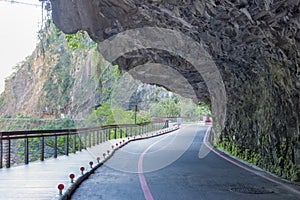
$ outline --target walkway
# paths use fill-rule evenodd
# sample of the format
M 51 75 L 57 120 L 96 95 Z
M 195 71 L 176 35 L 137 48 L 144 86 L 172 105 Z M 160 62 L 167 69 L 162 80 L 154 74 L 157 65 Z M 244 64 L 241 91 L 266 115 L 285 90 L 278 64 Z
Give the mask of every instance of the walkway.
M 10 200 L 8 199 L 39 200 L 59 199 L 58 190 L 57 188 L 58 184 L 65 184 L 65 189 L 63 192 L 71 185 L 69 177 L 71 173 L 75 173 L 75 179 L 81 175 L 80 167 L 85 167 L 85 172 L 90 169 L 89 162 L 97 163 L 97 157 L 101 157 L 103 161 L 103 153 L 107 153 L 107 150 L 112 150 L 112 145 L 116 146 L 116 143 L 120 143 L 121 139 L 117 139 L 108 141 L 99 145 L 68 156 L 61 156 L 56 159 L 52 158 L 42 162 L 39 161 L 31 163 L 27 165 L 18 166 L 9 168 L 10 169 L 4 168 L 0 169 L 0 199 Z M 136 137 L 147 137 L 147 134 Z
M 114 156 L 101 167 L 96 170 L 86 181 L 81 184 L 72 197 L 73 200 L 80 200 L 84 199 L 95 200 L 127 200 L 138 200 L 142 199 L 153 200 L 182 200 L 189 199 L 212 200 L 238 200 L 242 199 L 247 200 L 300 200 L 300 192 L 299 188 L 283 181 L 261 170 L 255 169 L 237 161 L 216 150 L 211 150 L 209 145 L 203 141 L 207 132 L 207 126 L 191 125 L 186 125 L 180 129 L 171 133 L 150 139 L 130 143 L 123 148 L 116 152 Z

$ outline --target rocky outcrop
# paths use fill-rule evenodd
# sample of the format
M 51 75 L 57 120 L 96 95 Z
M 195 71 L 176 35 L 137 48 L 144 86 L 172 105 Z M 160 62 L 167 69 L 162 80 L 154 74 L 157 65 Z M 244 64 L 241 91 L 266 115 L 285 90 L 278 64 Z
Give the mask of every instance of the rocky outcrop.
M 60 118 L 77 118 L 91 112 L 91 105 L 96 105 L 99 100 L 95 93 L 97 85 L 94 74 L 97 68 L 101 69 L 105 65 L 101 65 L 101 58 L 95 48 L 90 48 L 94 42 L 87 37 L 80 42 L 84 42 L 84 47 L 74 51 L 69 47 L 64 35 L 56 29 L 53 24 L 48 23 L 46 28 L 41 31 L 41 41 L 37 46 L 34 52 L 24 61 L 18 64 L 16 72 L 6 79 L 5 90 L 1 95 L 0 117 L 22 117 L 47 118 L 51 119 Z M 93 81 L 94 84 L 88 84 Z
M 53 18 L 56 25 L 66 33 L 73 33 L 79 30 L 87 30 L 94 41 L 98 42 L 101 51 L 101 44 L 114 40 L 111 36 L 127 35 L 129 30 L 136 30 L 129 35 L 127 43 L 116 45 L 110 51 L 104 50 L 108 60 L 120 64 L 121 68 L 129 71 L 133 68 L 150 63 L 160 63 L 161 67 L 168 66 L 180 74 L 189 84 L 188 88 L 193 91 L 188 94 L 179 89 L 180 85 L 176 86 L 176 91 L 190 97 L 191 95 L 200 101 L 208 102 L 212 107 L 222 132 L 217 143 L 227 150 L 234 151 L 238 155 L 282 176 L 295 180 L 300 167 L 300 30 L 300 0 L 257 1 L 237 0 L 152 0 L 98 0 L 86 1 L 52 0 Z M 134 72 L 138 79 L 162 85 L 169 89 L 174 91 L 169 82 L 165 81 L 173 77 L 159 78 L 158 83 L 153 76 L 151 81 L 151 74 L 147 77 L 151 70 L 146 71 L 146 73 Z M 155 27 L 157 31 L 155 36 L 142 33 L 144 28 Z M 113 57 L 109 55 L 121 49 L 123 53 Z M 225 96 L 220 84 L 224 84 Z M 162 44 L 173 44 L 170 48 Z M 188 49 L 190 49 L 189 56 L 185 56 Z M 199 49 L 201 49 L 199 56 L 195 56 Z M 189 39 L 193 40 L 194 44 L 188 43 Z M 160 37 L 170 34 L 168 38 Z M 152 42 L 150 46 L 147 40 Z
M 6 130 L 10 127 L 21 129 L 29 129 L 40 121 L 52 121 L 47 119 L 55 119 L 67 118 L 65 121 L 79 120 L 79 122 L 85 119 L 97 108 L 106 102 L 110 103 L 111 108 L 130 110 L 134 110 L 137 103 L 140 110 L 149 110 L 149 104 L 156 102 L 156 99 L 166 98 L 169 92 L 161 88 L 134 80 L 130 75 L 121 73 L 117 66 L 111 67 L 109 63 L 103 59 L 102 55 L 97 50 L 97 45 L 86 34 L 82 32 L 78 34 L 67 36 L 57 29 L 50 19 L 46 24 L 46 28 L 40 31 L 40 36 L 41 40 L 32 54 L 25 60 L 16 66 L 16 72 L 6 79 L 5 90 L 0 96 L 0 116 L 1 120 L 0 129 Z M 34 118 L 32 123 L 25 119 Z M 25 123 L 18 123 L 24 119 Z

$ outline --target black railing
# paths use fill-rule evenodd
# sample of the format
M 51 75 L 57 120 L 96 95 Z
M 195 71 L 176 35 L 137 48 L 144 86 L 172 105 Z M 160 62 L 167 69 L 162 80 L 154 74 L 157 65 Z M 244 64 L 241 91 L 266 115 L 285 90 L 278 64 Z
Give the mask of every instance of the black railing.
M 99 144 L 108 140 L 138 135 L 163 128 L 164 123 L 155 123 L 145 122 L 147 123 L 135 124 L 130 124 L 108 125 L 99 127 L 76 129 L 52 130 L 36 130 L 16 131 L 0 132 L 0 168 L 2 168 L 4 163 L 8 169 L 12 165 L 27 164 L 31 161 L 39 160 L 43 161 L 47 158 L 52 157 L 56 158 L 60 155 L 69 155 L 70 152 L 75 153 L 82 150 Z

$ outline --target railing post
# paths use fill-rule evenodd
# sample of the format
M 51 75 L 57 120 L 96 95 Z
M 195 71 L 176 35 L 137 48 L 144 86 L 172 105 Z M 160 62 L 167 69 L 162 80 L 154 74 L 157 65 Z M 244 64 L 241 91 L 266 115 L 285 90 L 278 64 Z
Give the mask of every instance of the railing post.
M 58 153 L 57 144 L 57 137 L 55 134 L 54 139 L 54 158 L 57 158 Z
M 87 149 L 87 133 L 84 133 L 84 149 Z
M 102 142 L 105 142 L 106 140 L 107 134 L 107 130 L 106 128 L 103 132 L 103 138 Z
M 127 134 L 128 129 L 127 131 L 128 127 L 126 127 L 125 130 L 125 136 L 127 139 L 128 136 L 128 132 Z
M 146 124 L 145 127 L 145 133 L 148 133 L 148 124 Z
M 44 161 L 44 137 L 41 137 L 40 142 L 40 146 L 41 150 L 40 155 L 40 160 L 43 161 Z
M 67 155 L 68 157 L 69 153 L 69 135 L 64 136 L 66 137 L 65 140 L 65 155 Z
M 27 165 L 29 162 L 29 143 L 28 138 L 25 138 L 24 141 L 24 154 L 25 158 L 24 159 L 24 163 Z
M 11 154 L 10 156 L 11 152 L 11 148 L 10 150 L 11 146 L 11 142 L 9 138 L 6 143 L 7 143 L 6 150 L 6 168 L 10 168 L 10 164 Z
M 100 131 L 98 129 L 96 132 L 96 140 L 98 146 L 99 144 L 99 135 Z
M 99 139 L 99 145 L 101 143 L 102 139 L 101 137 L 103 136 L 101 134 L 102 130 L 100 130 L 98 131 Z
M 100 143 L 104 142 L 103 141 L 103 132 L 105 131 L 101 130 L 100 131 Z
M 73 136 L 73 143 L 72 147 L 74 155 L 76 152 L 76 137 L 77 133 L 76 132 Z
M 82 149 L 82 143 L 81 138 L 82 138 L 80 133 L 78 133 L 79 143 L 79 150 L 81 153 Z
M 107 129 L 106 134 L 106 136 L 105 141 L 109 140 L 110 129 Z
M 120 126 L 120 138 L 123 138 L 122 132 L 122 128 Z
M 93 134 L 89 131 L 88 133 L 89 145 L 88 147 L 91 147 L 92 145 L 92 138 L 91 134 Z
M 117 127 L 115 127 L 114 130 L 114 139 L 117 139 Z
M 1 133 L 0 146 L 0 168 L 3 168 L 3 144 L 2 135 Z
M 93 133 L 93 142 L 92 143 L 94 147 L 96 144 L 96 131 L 93 131 L 92 135 Z

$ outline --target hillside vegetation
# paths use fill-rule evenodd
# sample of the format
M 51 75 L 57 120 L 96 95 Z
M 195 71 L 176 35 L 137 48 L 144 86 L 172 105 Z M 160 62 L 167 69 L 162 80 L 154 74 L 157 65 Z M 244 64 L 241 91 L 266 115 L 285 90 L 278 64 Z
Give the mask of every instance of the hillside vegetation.
M 137 122 L 149 121 L 153 117 L 166 117 L 210 115 L 209 108 L 205 105 L 197 106 L 189 100 L 156 86 L 144 84 L 135 80 L 128 74 L 120 71 L 118 67 L 106 62 L 97 50 L 97 44 L 90 39 L 87 33 L 81 31 L 75 34 L 69 35 L 64 34 L 56 28 L 52 21 L 48 20 L 44 29 L 39 32 L 41 40 L 32 54 L 24 61 L 15 66 L 15 72 L 7 78 L 5 90 L 0 97 L 0 130 L 48 129 L 67 128 L 97 126 L 103 124 L 126 123 L 134 123 L 135 113 L 137 118 Z

